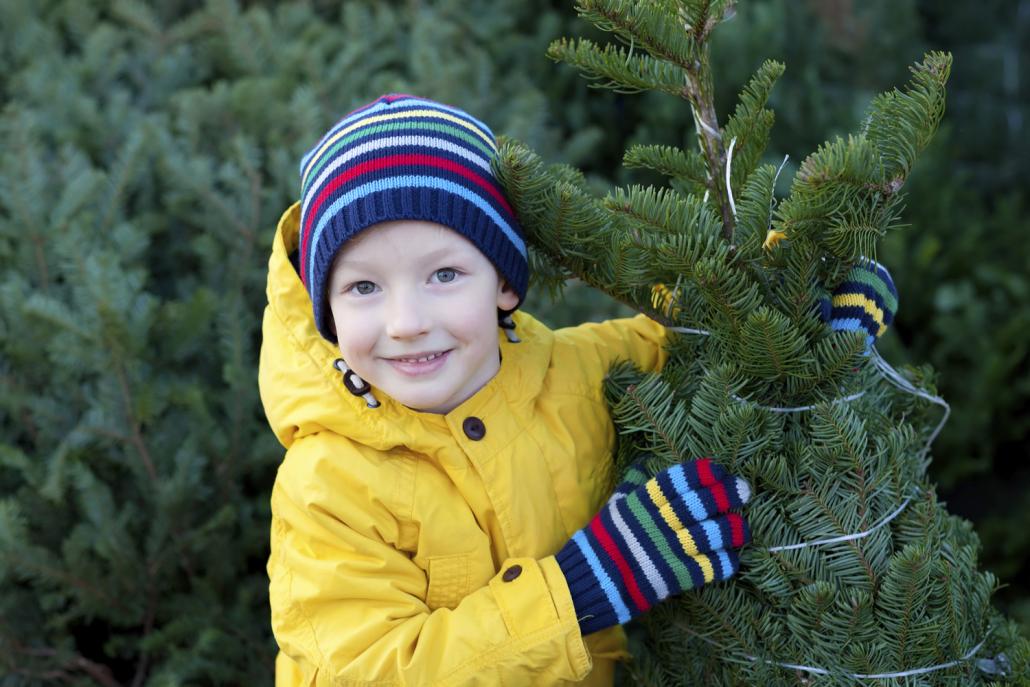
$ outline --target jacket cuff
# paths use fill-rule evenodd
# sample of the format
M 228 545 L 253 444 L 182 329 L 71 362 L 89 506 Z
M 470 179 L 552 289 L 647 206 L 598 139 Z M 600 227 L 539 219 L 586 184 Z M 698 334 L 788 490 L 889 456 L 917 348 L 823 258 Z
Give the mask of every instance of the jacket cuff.
M 574 606 L 564 577 L 555 559 L 551 556 L 540 560 L 529 558 L 513 558 L 505 561 L 500 572 L 489 583 L 511 637 L 522 638 L 540 631 L 550 635 L 555 629 L 561 636 L 556 641 L 564 641 L 571 672 L 577 681 L 585 679 L 594 665 L 580 631 Z

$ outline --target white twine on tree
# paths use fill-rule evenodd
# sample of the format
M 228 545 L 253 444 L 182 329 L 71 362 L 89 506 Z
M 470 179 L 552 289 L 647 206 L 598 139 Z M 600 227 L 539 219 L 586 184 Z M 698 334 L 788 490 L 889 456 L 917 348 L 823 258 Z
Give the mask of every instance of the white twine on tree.
M 692 105 L 692 111 L 695 121 L 699 127 L 703 129 L 707 132 L 714 138 L 717 140 L 721 140 L 722 136 L 721 132 L 705 122 L 696 111 Z
M 800 549 L 822 545 L 837 543 L 864 538 L 886 525 L 898 516 L 907 506 L 915 495 L 906 498 L 898 508 L 867 531 L 828 539 L 798 544 L 772 547 L 767 548 L 766 551 L 775 552 Z M 915 490 L 917 494 L 920 491 L 917 486 Z
M 874 365 L 881 376 L 893 385 L 908 393 L 918 396 L 945 408 L 945 414 L 929 437 L 919 456 L 925 456 L 950 415 L 950 407 L 942 398 L 929 394 L 913 385 L 884 360 L 875 347 L 871 347 L 871 353 Z M 870 529 L 863 532 L 822 540 L 791 545 L 787 545 L 767 548 L 770 552 L 793 550 L 860 539 L 868 536 L 898 517 L 912 500 L 914 495 L 908 497 L 891 513 Z M 794 407 L 782 407 L 764 406 L 734 394 L 730 397 L 739 402 L 749 404 L 761 409 L 779 413 L 788 413 L 809 411 L 815 408 L 816 404 Z M 667 327 L 671 331 L 709 336 L 710 332 L 703 330 L 684 327 Z M 851 395 L 835 399 L 831 403 L 847 403 L 866 395 L 864 390 Z M 915 486 L 916 495 L 921 491 Z
M 948 419 L 951 411 L 950 406 L 944 399 L 916 387 L 899 373 L 883 358 L 875 347 L 870 347 L 871 355 L 875 367 L 883 378 L 897 388 L 944 408 L 944 414 L 929 437 L 919 454 L 920 458 L 924 457 L 929 451 L 933 442 L 942 430 Z M 760 409 L 781 413 L 787 413 L 808 411 L 814 409 L 818 404 L 794 407 L 781 407 L 765 406 L 733 394 L 732 398 L 738 402 L 751 404 Z M 666 327 L 672 332 L 710 336 L 710 331 L 685 327 Z M 861 397 L 867 392 L 861 391 L 845 397 L 834 399 L 831 403 L 848 403 Z
M 694 329 L 686 327 L 667 327 L 668 330 L 680 333 L 696 334 L 698 335 L 709 336 L 710 332 L 700 329 Z
M 950 405 L 940 397 L 930 394 L 916 387 L 884 360 L 875 347 L 870 347 L 874 365 L 881 376 L 894 386 L 944 408 L 945 414 L 929 437 L 919 456 L 924 456 L 942 429 L 950 414 Z M 863 532 L 798 544 L 770 547 L 765 550 L 772 552 L 800 549 L 860 539 L 869 536 L 898 517 L 913 499 L 913 495 L 908 497 L 891 513 L 871 528 Z M 947 669 L 968 661 L 982 648 L 990 634 L 989 630 L 985 638 L 962 657 L 953 661 L 923 668 L 888 673 L 870 674 L 844 674 L 848 677 L 856 679 L 883 679 L 916 676 Z M 767 660 L 745 655 L 750 662 L 761 661 L 770 665 L 822 675 L 831 675 L 831 671 L 816 667 Z M 1004 674 L 1005 658 L 1003 654 L 993 659 L 978 659 L 975 663 L 977 669 L 988 674 Z M 749 403 L 759 408 L 780 413 L 809 411 L 817 406 L 810 405 L 787 408 L 764 406 L 735 395 L 731 398 L 743 403 Z M 683 327 L 668 327 L 669 331 L 706 336 L 711 334 L 706 330 Z M 865 391 L 836 399 L 831 403 L 846 403 L 861 397 Z M 726 650 L 727 648 L 692 631 L 697 638 Z M 725 660 L 744 663 L 741 659 L 725 656 Z M 922 490 L 915 486 L 916 495 Z
M 731 172 L 733 156 L 733 152 L 737 138 L 733 137 L 731 140 L 727 154 L 727 161 L 725 177 L 725 181 L 730 208 L 735 221 L 737 218 L 737 213 L 735 205 L 731 183 Z
M 711 336 L 711 332 L 707 332 L 704 330 L 693 330 L 688 327 L 666 327 L 666 329 L 671 332 L 678 332 L 681 334 L 698 334 L 703 337 Z
M 818 404 L 794 407 L 781 407 L 765 406 L 733 394 L 731 394 L 731 398 L 741 403 L 752 405 L 763 410 L 779 413 L 787 413 L 802 412 L 812 410 L 816 408 Z M 866 395 L 864 390 L 845 397 L 837 398 L 832 400 L 830 404 L 847 403 Z
M 961 664 L 970 660 L 983 646 L 991 634 L 989 629 L 983 640 L 960 658 L 952 661 L 927 667 L 887 673 L 869 674 L 843 673 L 847 677 L 858 679 L 884 679 L 922 675 L 947 669 Z M 831 671 L 825 669 L 797 664 L 779 662 L 744 654 L 746 660 L 732 656 L 722 656 L 723 660 L 743 664 L 750 662 L 760 662 L 785 668 L 821 675 L 833 675 Z M 730 648 L 700 634 L 680 623 L 681 627 L 697 638 L 725 651 L 733 651 Z M 975 663 L 978 669 L 983 670 L 980 659 Z
M 772 217 L 774 209 L 778 201 L 775 194 L 775 188 L 779 177 L 789 158 L 789 155 L 785 155 L 783 160 L 775 173 L 772 185 L 768 216 L 767 227 L 771 229 L 772 223 Z
M 920 458 L 924 457 L 929 452 L 931 445 L 943 428 L 950 415 L 950 405 L 940 397 L 926 392 L 916 387 L 908 380 L 902 376 L 888 363 L 882 357 L 873 346 L 872 355 L 874 363 L 885 379 L 898 388 L 911 394 L 915 395 L 944 408 L 943 416 L 929 437 L 924 447 L 920 453 Z

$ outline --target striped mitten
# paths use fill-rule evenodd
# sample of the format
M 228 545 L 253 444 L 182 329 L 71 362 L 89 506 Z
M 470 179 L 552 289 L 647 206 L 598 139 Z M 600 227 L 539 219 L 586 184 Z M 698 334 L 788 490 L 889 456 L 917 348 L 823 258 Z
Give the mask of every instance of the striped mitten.
M 740 566 L 736 550 L 750 540 L 750 531 L 741 515 L 727 512 L 749 501 L 750 489 L 746 481 L 726 473 L 707 458 L 671 466 L 649 479 L 637 465 L 630 469 L 626 479 L 588 525 L 576 532 L 555 556 L 570 588 L 583 635 L 628 621 L 670 595 L 732 576 Z
M 892 323 L 898 307 L 898 293 L 892 278 L 884 266 L 872 260 L 864 259 L 851 269 L 841 284 L 837 286 L 831 297 L 829 313 L 824 315 L 833 331 L 860 331 L 866 336 L 866 353 Z

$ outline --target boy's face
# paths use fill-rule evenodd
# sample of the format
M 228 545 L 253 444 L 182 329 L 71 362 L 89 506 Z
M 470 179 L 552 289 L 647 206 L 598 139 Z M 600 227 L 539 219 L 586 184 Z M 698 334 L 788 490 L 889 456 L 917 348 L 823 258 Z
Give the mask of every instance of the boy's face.
M 447 227 L 427 221 L 390 221 L 373 226 L 346 243 L 335 258 L 328 282 L 329 302 L 341 355 L 357 375 L 408 407 L 425 412 L 447 413 L 485 385 L 499 371 L 497 309 L 510 310 L 518 304 L 518 297 L 499 276 L 494 266 L 471 242 Z

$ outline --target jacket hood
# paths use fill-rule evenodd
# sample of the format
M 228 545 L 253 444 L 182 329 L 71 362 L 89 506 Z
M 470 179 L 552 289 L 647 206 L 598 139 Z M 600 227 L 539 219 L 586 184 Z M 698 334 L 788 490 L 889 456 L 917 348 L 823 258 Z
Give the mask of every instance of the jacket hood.
M 485 405 L 485 399 L 501 395 L 506 406 L 514 409 L 533 402 L 541 388 L 550 362 L 554 336 L 550 329 L 527 314 L 518 311 L 512 315 L 521 343 L 510 343 L 498 326 L 498 340 L 502 356 L 500 371 L 482 389 L 446 415 L 418 412 L 402 405 L 374 386 L 372 390 L 381 406 L 370 409 L 362 398 L 351 394 L 343 385 L 342 375 L 332 364 L 341 354 L 336 346 L 322 337 L 316 329 L 310 299 L 289 257 L 298 247 L 300 206 L 297 202 L 283 213 L 274 237 L 267 278 L 267 304 L 264 315 L 259 370 L 259 388 L 266 416 L 279 441 L 287 448 L 303 436 L 328 430 L 380 451 L 402 446 L 426 454 L 440 443 L 433 438 L 448 433 L 454 417 L 465 418 Z

